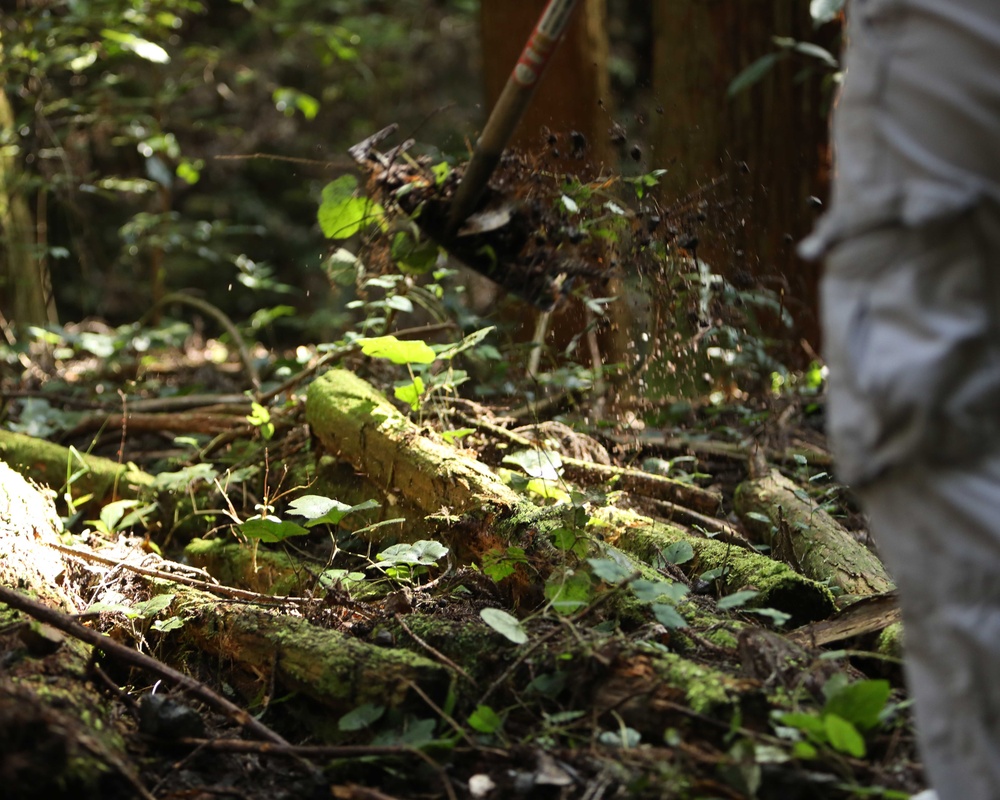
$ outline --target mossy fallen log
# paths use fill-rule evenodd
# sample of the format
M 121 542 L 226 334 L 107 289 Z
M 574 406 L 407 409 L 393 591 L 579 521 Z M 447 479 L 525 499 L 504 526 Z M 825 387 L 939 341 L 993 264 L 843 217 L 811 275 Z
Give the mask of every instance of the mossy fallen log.
M 306 418 L 314 434 L 324 446 L 362 471 L 385 491 L 400 493 L 428 514 L 445 509 L 460 514 L 490 506 L 513 507 L 519 503 L 519 496 L 503 483 L 482 463 L 465 455 L 441 439 L 418 428 L 367 382 L 345 370 L 335 369 L 324 374 L 311 384 L 307 393 Z
M 44 440 L 12 432 L 0 430 L 0 458 L 23 475 L 57 491 L 71 490 L 75 498 L 91 494 L 100 505 L 106 501 L 118 499 L 133 499 L 153 483 L 153 477 L 131 464 L 122 464 L 106 458 L 88 455 Z M 71 486 L 67 488 L 67 480 L 72 475 L 73 479 Z
M 373 645 L 338 631 L 315 625 L 297 615 L 285 614 L 275 608 L 260 608 L 239 604 L 220 603 L 218 598 L 193 588 L 174 585 L 168 589 L 176 597 L 172 608 L 186 619 L 178 635 L 181 641 L 260 677 L 260 689 L 266 689 L 272 681 L 303 694 L 335 712 L 344 713 L 367 702 L 393 708 L 415 700 L 414 685 L 438 703 L 444 702 L 451 676 L 446 667 L 416 653 Z
M 748 607 L 773 608 L 791 615 L 789 626 L 793 627 L 827 617 L 835 609 L 833 596 L 827 587 L 816 581 L 797 573 L 786 565 L 765 556 L 720 541 L 692 536 L 684 529 L 607 506 L 593 513 L 602 524 L 600 530 L 605 540 L 645 563 L 655 565 L 664 563 L 664 553 L 671 545 L 683 540 L 690 542 L 695 557 L 681 568 L 693 579 L 710 570 L 723 570 L 715 585 L 721 594 L 727 594 L 743 589 L 751 588 L 759 592 Z
M 846 595 L 881 594 L 892 590 L 894 585 L 888 573 L 878 558 L 809 498 L 806 493 L 775 469 L 737 486 L 734 500 L 736 509 L 748 530 L 758 541 L 771 547 L 774 557 L 785 561 L 802 574 L 819 581 L 827 581 Z

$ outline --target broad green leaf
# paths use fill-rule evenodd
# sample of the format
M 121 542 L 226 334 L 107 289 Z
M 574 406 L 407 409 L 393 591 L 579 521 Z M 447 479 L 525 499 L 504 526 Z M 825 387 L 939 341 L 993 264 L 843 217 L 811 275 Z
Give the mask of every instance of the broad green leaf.
M 482 563 L 482 572 L 495 581 L 500 581 L 507 577 L 515 572 L 518 564 L 528 562 L 524 549 L 516 546 L 510 546 L 505 550 L 493 549 L 483 554 Z
M 558 549 L 570 552 L 579 557 L 585 556 L 590 549 L 590 540 L 588 536 L 583 535 L 577 530 L 571 528 L 561 527 L 551 532 L 553 543 Z
M 370 703 L 365 703 L 345 714 L 338 721 L 338 730 L 345 732 L 360 731 L 370 726 L 384 715 L 386 707 Z
M 182 628 L 184 625 L 184 619 L 178 616 L 172 616 L 164 620 L 154 620 L 152 624 L 153 629 L 159 632 L 164 633 Z
M 338 525 L 344 517 L 354 512 L 372 509 L 380 507 L 379 503 L 373 500 L 369 500 L 353 506 L 349 506 L 341 501 L 320 495 L 305 495 L 289 502 L 288 513 L 307 518 L 306 527 L 310 528 L 323 524 Z
M 433 349 L 422 340 L 410 341 L 400 340 L 390 334 L 386 336 L 365 338 L 357 340 L 364 354 L 372 357 L 385 358 L 396 364 L 429 364 L 435 361 L 437 356 Z
M 474 428 L 461 428 L 458 429 L 441 432 L 441 436 L 450 444 L 454 444 L 456 440 L 476 432 Z
M 755 608 L 753 609 L 745 609 L 745 613 L 749 613 L 764 617 L 771 620 L 775 627 L 781 627 L 791 619 L 791 614 L 772 608 Z
M 826 741 L 826 731 L 824 722 L 818 715 L 805 713 L 793 712 L 779 715 L 778 720 L 782 725 L 802 731 L 815 741 L 822 742 Z
M 397 564 L 411 564 L 432 565 L 449 553 L 449 549 L 439 542 L 431 540 L 421 540 L 410 544 L 404 543 L 396 544 L 377 554 L 376 559 L 386 565 Z
M 684 598 L 688 593 L 688 587 L 681 583 L 669 581 L 653 581 L 640 579 L 632 582 L 631 587 L 638 600 L 645 602 L 654 602 L 664 597 L 675 602 Z
M 726 596 L 718 600 L 717 605 L 718 609 L 729 609 L 741 607 L 755 597 L 759 596 L 759 592 L 754 590 L 742 590 Z
M 824 706 L 824 714 L 834 714 L 863 730 L 871 729 L 878 724 L 880 715 L 892 690 L 887 680 L 858 680 L 844 687 L 828 698 Z
M 826 736 L 829 743 L 835 750 L 862 759 L 866 753 L 865 741 L 854 725 L 835 714 L 824 714 L 824 721 Z
M 585 573 L 580 572 L 576 573 L 566 573 L 560 576 L 551 578 L 546 582 L 544 590 L 545 596 L 551 603 L 554 610 L 561 614 L 570 614 L 578 610 L 590 602 L 592 595 L 591 578 Z
M 134 614 L 143 619 L 149 619 L 155 616 L 170 606 L 176 596 L 172 594 L 165 594 L 159 595 L 142 602 L 136 603 L 133 608 Z
M 247 521 L 237 526 L 241 533 L 248 538 L 270 543 L 279 542 L 291 537 L 305 535 L 309 533 L 308 529 L 289 521 L 282 521 L 275 518 L 255 518 Z
M 421 398 L 425 390 L 425 386 L 423 380 L 419 376 L 415 376 L 412 382 L 394 389 L 394 396 L 399 400 L 409 405 L 413 411 L 417 411 L 420 407 L 421 403 Z
M 484 705 L 479 705 L 468 717 L 468 725 L 478 732 L 485 734 L 492 734 L 498 731 L 503 725 L 503 720 L 490 706 Z
M 664 625 L 667 629 L 674 629 L 685 628 L 688 624 L 684 618 L 672 605 L 660 603 L 655 603 L 650 606 L 654 616 L 660 624 Z
M 412 274 L 425 274 L 433 269 L 437 264 L 440 250 L 437 244 L 427 239 L 418 239 L 406 231 L 400 231 L 393 237 L 390 252 L 392 260 L 400 267 L 402 272 Z
M 605 731 L 599 734 L 598 741 L 605 746 L 627 749 L 637 747 L 641 741 L 641 733 L 630 727 L 623 727 L 621 730 Z
M 491 608 L 485 608 L 480 611 L 480 616 L 487 625 L 515 644 L 523 644 L 528 641 L 528 635 L 520 621 L 515 617 L 501 609 Z
M 127 511 L 139 505 L 140 501 L 136 500 L 120 500 L 108 504 L 102 508 L 100 515 L 100 520 L 108 532 L 115 531 L 117 526 L 124 516 Z
M 556 452 L 537 448 L 514 451 L 503 458 L 503 463 L 519 466 L 530 477 L 548 480 L 558 480 L 561 473 L 562 463 L 560 455 Z
M 355 196 L 357 185 L 357 179 L 351 175 L 345 175 L 324 186 L 321 203 L 317 213 L 317 218 L 323 233 L 327 238 L 338 239 L 349 238 L 359 232 L 369 223 L 381 219 L 382 215 L 381 207 L 367 199 Z
M 170 62 L 170 56 L 162 47 L 150 41 L 131 33 L 117 31 L 109 29 L 104 29 L 100 32 L 104 39 L 115 42 L 123 49 L 133 52 L 141 58 L 154 63 L 165 64 Z
M 552 500 L 558 503 L 570 503 L 571 497 L 560 485 L 557 481 L 538 478 L 533 478 L 528 481 L 525 487 L 527 491 L 547 500 Z
M 663 552 L 663 556 L 666 561 L 673 564 L 678 565 L 686 563 L 690 561 L 694 558 L 694 553 L 692 545 L 688 542 L 683 540 L 679 540 L 670 544 Z
M 592 558 L 587 560 L 595 576 L 608 583 L 613 584 L 617 584 L 627 579 L 633 574 L 631 569 L 611 559 L 603 558 L 604 559 Z

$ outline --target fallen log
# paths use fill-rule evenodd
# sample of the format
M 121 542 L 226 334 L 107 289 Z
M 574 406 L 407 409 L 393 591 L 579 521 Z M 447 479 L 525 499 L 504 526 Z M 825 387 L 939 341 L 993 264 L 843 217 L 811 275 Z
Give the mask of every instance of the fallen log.
M 734 500 L 736 510 L 748 531 L 760 542 L 769 546 L 774 557 L 784 561 L 803 574 L 817 581 L 827 581 L 846 595 L 865 595 L 889 592 L 894 588 L 892 579 L 878 558 L 809 498 L 806 493 L 775 469 L 737 486 Z
M 0 429 L 0 457 L 23 475 L 56 491 L 72 490 L 76 496 L 91 495 L 100 503 L 121 498 L 133 499 L 153 483 L 153 477 L 131 464 L 122 464 L 103 457 L 93 456 L 33 437 Z M 72 475 L 72 485 L 66 485 Z

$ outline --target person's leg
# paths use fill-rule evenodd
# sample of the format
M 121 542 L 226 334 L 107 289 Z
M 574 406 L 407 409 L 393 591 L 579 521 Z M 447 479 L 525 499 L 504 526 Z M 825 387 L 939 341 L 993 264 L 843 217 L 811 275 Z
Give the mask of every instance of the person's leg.
M 898 584 L 904 623 L 907 679 L 915 704 L 918 734 L 928 775 L 941 800 L 997 800 L 1000 796 L 1000 453 L 973 466 L 944 468 L 917 466 L 896 470 L 862 490 L 861 497 L 870 516 L 876 543 Z

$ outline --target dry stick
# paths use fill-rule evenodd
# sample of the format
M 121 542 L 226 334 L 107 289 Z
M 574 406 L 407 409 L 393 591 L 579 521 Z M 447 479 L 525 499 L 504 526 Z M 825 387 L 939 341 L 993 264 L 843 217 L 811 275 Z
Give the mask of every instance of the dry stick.
M 98 563 L 112 567 L 119 567 L 147 577 L 188 585 L 206 592 L 236 600 L 270 605 L 293 604 L 303 604 L 313 602 L 311 599 L 291 596 L 273 596 L 221 585 L 193 578 L 134 565 L 55 543 L 48 543 L 49 547 L 82 560 Z
M 181 737 L 177 740 L 178 744 L 220 752 L 243 754 L 278 755 L 320 759 L 339 758 L 357 758 L 371 756 L 400 756 L 419 755 L 419 749 L 409 746 L 337 745 L 279 745 L 273 743 L 239 739 L 206 739 Z
M 290 745 L 285 739 L 256 719 L 245 710 L 222 697 L 203 684 L 151 657 L 131 649 L 109 637 L 80 624 L 66 614 L 36 602 L 4 586 L 0 586 L 0 602 L 18 610 L 73 637 L 93 646 L 119 661 L 147 672 L 186 691 L 264 740 L 283 746 Z
M 434 657 L 450 668 L 453 669 L 475 686 L 476 682 L 463 668 L 436 649 L 415 633 L 407 626 L 401 614 L 397 613 L 394 616 L 396 621 L 409 636 Z

